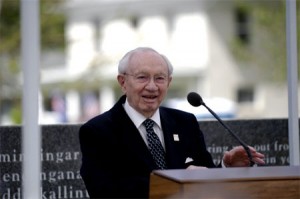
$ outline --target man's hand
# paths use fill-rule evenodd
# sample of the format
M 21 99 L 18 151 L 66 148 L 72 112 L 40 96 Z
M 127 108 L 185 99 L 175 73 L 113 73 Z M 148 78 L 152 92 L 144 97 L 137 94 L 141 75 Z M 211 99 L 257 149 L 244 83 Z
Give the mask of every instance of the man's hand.
M 242 146 L 238 146 L 229 151 L 226 151 L 224 154 L 223 158 L 223 162 L 226 167 L 245 167 L 250 166 L 250 161 L 247 154 L 245 150 Z M 263 161 L 264 155 L 258 152 L 252 147 L 249 146 L 250 152 L 252 155 L 252 161 L 257 164 L 265 164 L 264 159 Z

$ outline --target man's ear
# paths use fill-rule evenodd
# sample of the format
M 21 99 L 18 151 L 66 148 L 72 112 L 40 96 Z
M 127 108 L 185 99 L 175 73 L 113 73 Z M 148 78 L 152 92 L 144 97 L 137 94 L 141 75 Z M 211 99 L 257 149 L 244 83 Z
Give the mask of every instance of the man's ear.
M 168 79 L 168 88 L 172 80 L 172 76 L 171 75 Z
M 121 87 L 124 83 L 124 76 L 122 75 L 118 75 L 117 78 L 118 83 L 119 81 L 119 83 Z
M 124 75 L 118 75 L 117 78 L 118 82 L 121 87 L 122 91 L 125 93 L 126 92 L 125 79 Z

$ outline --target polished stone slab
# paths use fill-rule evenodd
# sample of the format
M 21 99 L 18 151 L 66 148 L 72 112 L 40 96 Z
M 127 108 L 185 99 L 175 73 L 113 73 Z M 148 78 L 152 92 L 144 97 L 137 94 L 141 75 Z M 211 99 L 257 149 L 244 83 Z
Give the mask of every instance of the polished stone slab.
M 42 198 L 89 198 L 79 172 L 81 161 L 81 156 L 78 136 L 79 124 L 72 125 L 42 125 L 41 128 L 42 147 L 40 152 L 42 164 L 41 179 L 42 185 L 41 190 Z M 224 123 L 246 143 L 254 147 L 259 151 L 265 154 L 266 158 L 266 166 L 284 166 L 289 165 L 288 124 L 288 119 L 265 119 L 263 120 L 224 120 Z M 21 198 L 22 167 L 21 138 L 21 126 L 0 126 L 0 199 L 17 199 Z M 199 121 L 199 124 L 204 134 L 208 149 L 211 153 L 216 164 L 220 162 L 224 152 L 239 144 L 217 121 L 210 120 L 208 121 Z

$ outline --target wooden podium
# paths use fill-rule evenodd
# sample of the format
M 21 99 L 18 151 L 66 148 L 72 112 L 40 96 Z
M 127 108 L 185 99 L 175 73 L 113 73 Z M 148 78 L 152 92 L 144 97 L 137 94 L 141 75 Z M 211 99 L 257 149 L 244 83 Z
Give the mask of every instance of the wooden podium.
M 300 199 L 300 166 L 277 166 L 275 167 L 224 168 L 192 170 L 157 170 L 152 173 L 150 179 L 150 199 L 162 199 L 160 198 L 177 199 Z

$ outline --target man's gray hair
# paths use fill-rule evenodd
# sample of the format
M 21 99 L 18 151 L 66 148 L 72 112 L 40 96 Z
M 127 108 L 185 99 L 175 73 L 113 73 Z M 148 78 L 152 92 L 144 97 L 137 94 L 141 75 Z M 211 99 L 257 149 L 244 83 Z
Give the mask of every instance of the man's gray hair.
M 150 51 L 154 52 L 158 54 L 163 58 L 166 63 L 168 67 L 168 75 L 171 76 L 173 72 L 173 67 L 171 63 L 168 58 L 164 55 L 159 53 L 155 50 L 149 47 L 139 47 L 137 48 L 132 50 L 128 52 L 123 56 L 119 62 L 118 68 L 118 72 L 119 74 L 123 74 L 127 72 L 126 71 L 129 65 L 130 61 L 130 60 L 135 53 L 140 52 L 146 51 Z

